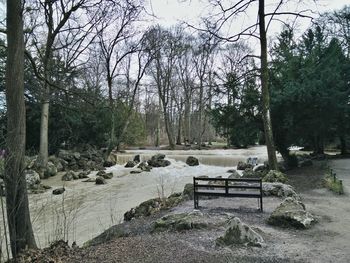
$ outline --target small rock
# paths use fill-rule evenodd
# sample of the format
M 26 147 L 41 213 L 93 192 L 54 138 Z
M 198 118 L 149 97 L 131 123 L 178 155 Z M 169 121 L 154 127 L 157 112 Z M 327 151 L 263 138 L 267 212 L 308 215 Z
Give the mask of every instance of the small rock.
M 107 160 L 103 162 L 103 167 L 110 167 L 115 165 L 117 163 L 115 163 L 111 161 Z
M 143 172 L 138 170 L 134 170 L 129 172 L 131 173 L 129 174 L 138 174 Z
M 106 180 L 101 176 L 98 176 L 97 178 L 96 176 L 95 183 L 98 185 L 106 184 Z
M 147 162 L 144 161 L 142 162 L 138 165 L 138 169 L 139 168 L 143 171 L 145 171 L 150 172 L 152 168 L 153 167 L 149 166 Z
M 196 157 L 192 156 L 188 156 L 188 158 L 186 160 L 186 164 L 190 166 L 197 166 L 199 165 L 199 161 Z
M 113 173 L 111 172 L 107 173 L 105 173 L 101 176 L 105 179 L 112 179 L 113 177 Z
M 243 244 L 253 246 L 261 247 L 264 242 L 263 238 L 255 231 L 252 228 L 245 224 L 241 222 L 239 218 L 235 217 L 229 221 L 229 226 L 224 235 L 216 240 L 217 245 L 224 246 L 228 246 L 236 244 Z
M 133 168 L 137 163 L 133 161 L 128 161 L 125 165 L 124 167 L 127 168 Z
M 54 189 L 52 192 L 53 195 L 59 195 L 63 193 L 64 191 L 65 193 L 65 188 L 56 188 L 58 189 Z
M 62 177 L 62 181 L 72 181 L 75 175 L 76 174 L 72 171 L 69 171 L 65 173 Z

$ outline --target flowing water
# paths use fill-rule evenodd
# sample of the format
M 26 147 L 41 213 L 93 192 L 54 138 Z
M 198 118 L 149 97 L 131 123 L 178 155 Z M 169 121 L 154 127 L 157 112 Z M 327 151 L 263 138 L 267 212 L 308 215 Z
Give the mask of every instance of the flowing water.
M 107 169 L 107 172 L 111 171 L 114 175 L 113 179 L 107 180 L 107 185 L 97 185 L 79 180 L 68 182 L 63 182 L 59 174 L 42 182 L 55 188 L 64 186 L 66 190 L 64 194 L 56 196 L 50 190 L 43 194 L 29 195 L 31 215 L 35 234 L 39 246 L 44 247 L 54 240 L 61 238 L 71 241 L 76 241 L 80 245 L 99 234 L 111 226 L 121 222 L 126 211 L 146 200 L 163 195 L 167 196 L 172 193 L 182 191 L 185 184 L 191 182 L 193 176 L 205 175 L 212 176 L 228 176 L 227 170 L 236 166 L 239 161 L 244 161 L 250 156 L 258 157 L 260 163 L 266 160 L 266 147 L 254 147 L 249 149 L 229 150 L 198 150 L 180 151 L 133 150 L 118 155 L 118 164 Z M 137 174 L 130 174 L 130 170 L 139 170 L 122 167 L 126 161 L 131 160 L 136 154 L 140 154 L 142 160 L 146 160 L 156 153 L 165 153 L 167 159 L 171 161 L 172 165 L 162 168 L 155 168 L 150 172 L 144 172 Z M 184 162 L 189 155 L 197 157 L 200 162 L 200 166 L 188 167 Z M 89 177 L 94 177 L 97 172 L 93 172 Z

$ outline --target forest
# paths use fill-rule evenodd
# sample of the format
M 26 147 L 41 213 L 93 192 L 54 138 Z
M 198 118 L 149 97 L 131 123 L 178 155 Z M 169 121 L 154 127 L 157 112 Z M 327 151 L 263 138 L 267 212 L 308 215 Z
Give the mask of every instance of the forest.
M 227 139 L 228 146 L 244 147 L 264 142 L 261 100 L 261 89 L 257 75 L 259 64 L 256 58 L 247 56 L 254 53 L 248 42 L 243 40 L 232 43 L 213 37 L 209 32 L 191 32 L 182 24 L 167 29 L 159 25 L 138 29 L 145 11 L 141 3 L 125 3 L 97 6 L 85 1 L 62 6 L 52 2 L 40 5 L 34 1 L 24 14 L 26 51 L 25 72 L 25 87 L 27 138 L 26 148 L 29 153 L 44 152 L 53 153 L 63 145 L 71 147 L 84 143 L 105 147 L 118 147 L 122 145 L 154 145 L 167 144 L 171 148 L 186 141 L 195 142 L 200 146 L 204 142 L 211 142 L 219 137 Z M 292 145 L 298 145 L 319 153 L 323 152 L 325 146 L 331 145 L 346 153 L 349 130 L 349 76 L 349 6 L 341 10 L 323 14 L 299 37 L 295 37 L 295 29 L 285 26 L 269 46 L 269 81 L 271 101 L 271 112 L 277 149 L 283 153 Z M 2 37 L 0 67 L 1 91 L 5 88 L 6 43 Z M 1 114 L 1 144 L 4 145 L 6 130 L 6 105 L 3 100 Z
M 274 17 L 279 15 L 278 11 L 272 14 L 263 12 L 264 1 L 259 1 L 258 21 L 234 35 L 221 34 L 230 16 L 239 15 L 255 1 L 240 1 L 231 9 L 221 6 L 220 1 L 209 1 L 213 8 L 219 8 L 221 14 L 203 18 L 199 26 L 183 22 L 169 27 L 149 22 L 152 16 L 143 0 L 104 1 L 90 0 L 79 0 L 43 1 L 17 1 L 16 11 L 21 12 L 23 41 L 21 48 L 24 54 L 23 67 L 23 85 L 25 122 L 24 126 L 25 138 L 25 156 L 38 155 L 37 165 L 46 168 L 50 155 L 56 154 L 60 149 L 71 149 L 90 145 L 97 148 L 105 148 L 109 152 L 135 147 L 139 148 L 164 146 L 168 149 L 177 149 L 177 145 L 190 145 L 194 148 L 201 149 L 220 143 L 226 148 L 246 148 L 253 145 L 267 145 L 270 168 L 277 167 L 275 148 L 290 166 L 296 165 L 295 156 L 289 154 L 290 147 L 297 146 L 316 154 L 324 154 L 326 150 L 337 151 L 342 155 L 348 154 L 350 133 L 350 6 L 316 15 L 303 12 L 287 14 L 293 17 L 281 23 L 281 32 L 271 35 L 267 30 Z M 0 36 L 0 148 L 10 150 L 8 146 L 12 119 L 6 98 L 7 80 L 6 71 L 11 50 L 9 36 L 9 19 L 1 21 Z M 310 22 L 308 27 L 302 31 L 290 21 L 297 18 Z M 259 34 L 258 50 L 251 40 Z M 3 159 L 1 169 L 11 172 L 11 166 L 4 167 Z

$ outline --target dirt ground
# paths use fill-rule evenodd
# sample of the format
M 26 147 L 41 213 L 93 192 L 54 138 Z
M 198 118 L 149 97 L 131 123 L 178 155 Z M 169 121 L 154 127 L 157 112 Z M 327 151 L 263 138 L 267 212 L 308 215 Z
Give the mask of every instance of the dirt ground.
M 331 160 L 329 164 L 343 181 L 345 194 L 341 196 L 337 195 L 322 187 L 322 179 L 324 172 L 324 163 L 317 162 L 311 167 L 299 168 L 288 173 L 289 184 L 293 185 L 300 194 L 307 210 L 317 218 L 317 223 L 307 230 L 284 229 L 270 226 L 265 222 L 272 212 L 280 203 L 282 199 L 271 197 L 264 198 L 264 213 L 257 212 L 258 205 L 256 200 L 223 198 L 208 200 L 200 200 L 200 210 L 204 213 L 211 215 L 215 218 L 229 214 L 239 217 L 245 223 L 259 230 L 265 241 L 265 245 L 261 248 L 254 247 L 236 246 L 229 248 L 222 248 L 214 246 L 216 238 L 223 234 L 225 229 L 220 227 L 207 230 L 195 230 L 173 233 L 149 234 L 152 222 L 165 213 L 160 213 L 149 218 L 137 219 L 125 224 L 131 229 L 131 234 L 127 237 L 114 239 L 97 245 L 84 248 L 71 248 L 67 247 L 47 249 L 31 255 L 23 256 L 23 262 L 144 262 L 299 262 L 350 262 L 350 204 L 349 200 L 350 178 L 350 159 Z M 188 201 L 173 209 L 170 213 L 193 211 L 193 201 Z

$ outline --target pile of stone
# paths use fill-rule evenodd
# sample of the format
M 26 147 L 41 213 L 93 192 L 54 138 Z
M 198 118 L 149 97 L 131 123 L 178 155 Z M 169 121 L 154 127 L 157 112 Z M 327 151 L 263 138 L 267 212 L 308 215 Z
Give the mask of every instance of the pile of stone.
M 136 173 L 144 171 L 150 172 L 152 168 L 165 167 L 170 165 L 172 163 L 168 160 L 165 160 L 166 155 L 162 154 L 157 154 L 153 156 L 149 160 L 145 161 L 141 161 L 140 155 L 136 155 L 133 160 L 128 161 L 125 165 L 124 167 L 127 168 L 133 168 L 137 166 L 141 171 L 133 171 L 130 173 Z

